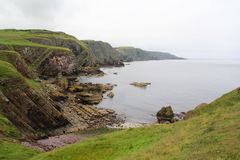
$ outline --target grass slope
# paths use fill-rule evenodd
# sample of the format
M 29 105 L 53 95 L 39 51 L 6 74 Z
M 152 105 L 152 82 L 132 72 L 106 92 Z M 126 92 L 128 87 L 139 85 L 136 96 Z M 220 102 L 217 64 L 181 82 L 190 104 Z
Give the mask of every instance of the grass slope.
M 4 48 L 9 48 L 6 50 L 15 50 L 15 48 L 20 46 L 25 47 L 34 47 L 42 50 L 43 55 L 39 55 L 39 57 L 34 63 L 31 67 L 36 68 L 38 67 L 39 63 L 45 60 L 45 58 L 55 52 L 55 53 L 60 52 L 68 55 L 72 55 L 73 57 L 73 52 L 65 45 L 61 44 L 63 45 L 61 47 L 52 45 L 53 38 L 54 39 L 61 39 L 62 41 L 61 43 L 65 41 L 68 45 L 69 43 L 78 44 L 81 49 L 78 52 L 77 61 L 80 67 L 86 63 L 92 64 L 93 66 L 96 62 L 96 58 L 97 59 L 92 52 L 87 44 L 80 40 L 70 35 L 66 34 L 62 32 L 56 32 L 45 30 L 35 30 L 37 29 L 29 30 L 20 30 L 10 29 L 6 29 L 4 30 L 0 30 L 0 49 L 2 45 L 6 47 Z M 35 40 L 44 42 L 44 44 L 38 43 L 36 43 L 30 40 Z
M 21 144 L 15 142 L 11 142 L 4 140 L 0 140 L 0 159 L 3 160 L 25 160 L 30 158 L 39 153 L 39 152 L 22 146 Z
M 0 159 L 3 160 L 25 160 L 30 158 L 39 153 L 40 152 L 32 149 L 30 149 L 25 147 L 20 144 L 17 139 L 18 139 L 21 137 L 20 133 L 14 125 L 4 116 L 3 116 L 0 111 Z
M 20 133 L 17 129 L 1 112 L 1 103 L 0 105 L 0 159 L 3 160 L 26 160 L 40 152 L 21 146 L 23 145 L 19 144 L 18 139 L 22 137 Z M 7 62 L 3 61 L 0 60 L 0 84 L 4 82 L 4 83 L 10 79 L 12 80 L 14 79 L 17 81 L 22 80 L 24 83 L 24 77 L 17 71 L 13 65 Z M 13 84 L 8 83 L 7 85 L 0 85 L 0 95 L 2 89 L 8 89 L 17 87 Z M 1 56 L 0 57 L 0 58 L 4 59 Z M 32 82 L 27 82 L 30 83 Z
M 224 160 L 222 159 L 236 160 L 240 158 L 240 89 L 237 89 L 225 95 L 208 105 L 203 105 L 189 113 L 188 117 L 190 117 L 188 120 L 169 125 L 154 125 L 147 127 L 119 131 L 111 133 L 78 143 L 35 156 L 35 157 L 30 160 L 110 160 L 115 159 L 138 160 L 175 160 L 193 160 L 211 159 Z
M 34 43 L 28 40 L 28 39 L 35 38 L 40 38 L 45 40 L 49 42 L 50 38 L 55 37 L 66 39 L 66 37 L 70 38 L 70 36 L 63 33 L 58 32 L 54 32 L 41 30 L 20 30 L 8 29 L 6 30 L 0 30 L 0 45 L 5 45 L 10 47 L 11 49 L 11 46 L 27 46 L 43 48 L 59 49 L 67 51 L 69 51 L 69 49 L 67 48 L 54 46 L 44 45 L 36 43 Z

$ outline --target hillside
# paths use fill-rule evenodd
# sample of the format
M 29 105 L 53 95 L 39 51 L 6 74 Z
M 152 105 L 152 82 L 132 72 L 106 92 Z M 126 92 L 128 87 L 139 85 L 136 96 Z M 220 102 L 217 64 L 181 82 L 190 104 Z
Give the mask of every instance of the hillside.
M 87 128 L 97 128 L 117 121 L 114 111 L 94 108 L 91 103 L 96 103 L 95 99 L 97 96 L 97 102 L 100 103 L 103 94 L 109 86 L 91 84 L 82 86 L 78 85 L 77 87 L 83 87 L 81 93 L 87 101 L 86 105 L 81 102 L 77 102 L 78 91 L 70 92 L 69 90 L 74 84 L 76 77 L 82 75 L 102 74 L 98 67 L 105 65 L 119 66 L 123 64 L 117 57 L 106 55 L 103 51 L 102 57 L 98 56 L 98 52 L 89 44 L 62 32 L 56 32 L 45 30 L 22 30 L 8 29 L 6 30 L 0 30 L 0 125 L 0 159 L 25 159 L 39 152 L 20 145 L 20 141 L 26 141 L 33 142 L 40 138 L 72 132 L 76 130 L 83 130 Z M 97 43 L 97 47 L 111 54 L 114 49 L 109 44 L 94 42 Z
M 99 58 L 95 51 L 85 42 L 78 39 L 70 35 L 66 34 L 62 32 L 56 32 L 44 30 L 0 30 L 0 43 L 1 47 L 0 50 L 13 50 L 19 52 L 25 59 L 29 63 L 36 69 L 39 69 L 40 65 L 43 65 L 44 61 L 49 57 L 57 54 L 66 56 L 68 63 L 76 63 L 77 65 L 76 67 L 92 66 L 96 66 L 104 64 Z M 101 43 L 103 44 L 97 45 L 103 48 L 107 45 L 108 48 L 104 50 L 112 49 L 110 45 L 106 43 Z M 119 59 L 112 57 L 111 60 L 113 64 L 119 64 Z M 31 51 L 33 55 L 29 55 Z M 98 42 L 95 43 L 99 44 Z M 101 53 L 104 54 L 105 52 Z
M 111 133 L 78 143 L 71 145 L 46 153 L 40 154 L 30 160 L 102 160 L 123 159 L 130 160 L 142 159 L 161 160 L 176 159 L 180 160 L 205 159 L 226 159 L 237 160 L 240 156 L 240 115 L 240 89 L 237 89 L 225 95 L 209 104 L 202 104 L 192 111 L 188 112 L 187 116 L 187 120 L 168 125 L 152 125 L 147 127 L 118 131 Z
M 179 57 L 178 57 L 174 55 L 168 53 L 160 52 L 146 51 L 138 48 L 130 47 L 120 47 L 115 49 L 121 53 L 121 59 L 124 61 L 139 61 L 154 60 L 158 60 L 175 59 L 184 59 Z
M 89 113 L 85 113 L 89 106 L 80 108 L 81 103 L 75 104 L 75 100 L 69 105 L 70 98 L 67 93 L 68 85 L 74 83 L 66 77 L 77 76 L 82 73 L 85 74 L 95 74 L 99 72 L 99 66 L 106 65 L 110 65 L 117 66 L 123 64 L 118 58 L 110 55 L 114 50 L 109 44 L 96 42 L 90 43 L 81 41 L 70 35 L 60 32 L 55 32 L 44 30 L 12 30 L 0 30 L 0 114 L 7 120 L 11 122 L 17 129 L 20 134 L 19 138 L 26 139 L 34 139 L 48 135 L 53 131 L 60 127 L 64 127 L 69 125 L 73 125 L 73 121 L 81 128 L 89 127 L 89 119 L 94 120 L 93 116 L 99 116 L 100 112 L 94 109 Z M 10 133 L 4 128 L 0 127 L 0 136 L 7 137 Z M 103 49 L 109 54 L 101 53 L 101 57 L 95 48 L 95 43 L 97 44 L 97 48 Z M 101 93 L 104 86 L 92 86 Z M 82 120 L 82 116 L 86 116 L 87 120 Z M 75 120 L 71 120 L 71 116 L 75 116 Z

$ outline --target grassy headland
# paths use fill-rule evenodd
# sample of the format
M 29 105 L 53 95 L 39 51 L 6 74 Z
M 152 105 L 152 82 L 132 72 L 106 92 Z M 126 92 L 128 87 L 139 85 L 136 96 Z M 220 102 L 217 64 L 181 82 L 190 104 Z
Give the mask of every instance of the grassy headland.
M 180 122 L 168 125 L 154 125 L 147 127 L 118 131 L 101 136 L 88 140 L 51 151 L 51 152 L 40 154 L 30 160 L 106 160 L 119 159 L 134 160 L 138 159 L 161 160 L 176 159 L 180 160 L 205 159 L 222 159 L 237 160 L 240 156 L 240 102 L 240 89 L 236 89 L 207 105 L 203 105 L 188 113 L 188 119 Z

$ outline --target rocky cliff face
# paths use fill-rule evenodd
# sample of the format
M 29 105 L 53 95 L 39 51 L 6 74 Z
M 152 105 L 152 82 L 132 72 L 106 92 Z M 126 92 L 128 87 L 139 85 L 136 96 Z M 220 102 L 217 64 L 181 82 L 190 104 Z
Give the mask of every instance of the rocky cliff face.
M 99 41 L 93 41 L 87 40 L 89 41 L 82 41 L 85 42 L 89 47 L 91 52 L 96 56 L 96 61 L 97 59 L 98 64 L 102 65 L 117 66 L 121 66 L 125 65 L 121 62 L 121 56 L 117 50 L 113 48 L 112 47 L 111 45 L 105 42 Z
M 113 114 L 109 117 L 115 116 L 112 111 L 102 115 L 103 110 L 94 109 L 94 112 L 86 112 L 93 107 L 80 104 L 76 99 L 69 99 L 67 94 L 68 82 L 64 76 L 70 76 L 83 72 L 100 73 L 98 67 L 102 65 L 120 65 L 119 57 L 117 57 L 118 52 L 107 43 L 90 41 L 80 41 L 74 37 L 61 32 L 54 32 L 42 30 L 0 30 L 0 113 L 9 119 L 21 132 L 24 136 L 31 139 L 38 138 L 42 136 L 54 133 L 55 130 L 66 131 L 66 125 L 69 131 L 83 129 L 90 127 L 95 127 L 109 124 L 108 114 Z M 56 87 L 61 86 L 60 92 L 53 90 L 50 92 L 47 84 L 51 84 Z M 55 81 L 44 81 L 40 78 L 49 79 L 55 79 Z M 83 98 L 80 96 L 81 104 Z M 64 81 L 64 85 L 59 85 L 59 83 L 63 84 Z
M 179 57 L 178 57 L 174 55 L 168 53 L 160 52 L 146 51 L 138 48 L 130 47 L 120 47 L 115 49 L 119 52 L 120 52 L 121 55 L 121 59 L 124 61 L 139 61 L 154 60 L 158 60 L 175 59 L 184 59 Z
M 29 138 L 33 138 L 38 137 L 38 134 L 67 124 L 69 123 L 66 118 L 62 115 L 60 107 L 50 99 L 50 97 L 39 90 L 37 92 L 37 88 L 31 87 L 20 73 L 10 64 L 6 62 L 0 61 L 0 67 L 2 71 L 0 74 L 0 108 L 4 115 L 17 126 L 22 133 Z
M 122 59 L 126 61 L 160 59 L 177 59 L 178 57 L 165 53 L 161 53 L 149 52 L 138 49 L 130 49 L 122 48 L 114 49 L 110 44 L 99 41 L 82 41 L 70 35 L 60 32 L 55 32 L 43 30 L 0 30 L 0 114 L 6 116 L 27 138 L 36 138 L 45 135 L 52 134 L 56 130 L 65 132 L 68 131 L 70 132 L 91 127 L 99 127 L 116 121 L 116 114 L 112 111 L 99 110 L 90 105 L 99 103 L 102 100 L 104 91 L 98 89 L 100 85 L 90 84 L 82 84 L 77 87 L 77 93 L 71 92 L 71 85 L 75 85 L 75 81 L 70 81 L 72 76 L 94 74 L 103 75 L 98 66 L 123 66 Z M 52 85 L 56 88 L 62 89 L 48 89 Z

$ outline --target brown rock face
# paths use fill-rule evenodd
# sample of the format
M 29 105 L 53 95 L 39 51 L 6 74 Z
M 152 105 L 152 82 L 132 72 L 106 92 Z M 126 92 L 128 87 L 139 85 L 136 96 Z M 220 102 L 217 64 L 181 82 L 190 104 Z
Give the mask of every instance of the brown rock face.
M 18 46 L 13 49 L 16 51 L 21 55 L 27 64 L 31 64 L 37 71 L 39 75 L 50 76 L 57 76 L 59 73 L 68 74 L 75 72 L 76 68 L 76 63 L 73 58 L 74 58 L 74 54 L 69 51 L 59 50 L 49 50 L 44 48 L 38 47 L 30 47 Z
M 102 94 L 98 93 L 93 93 L 81 92 L 76 95 L 76 99 L 77 99 L 79 103 L 92 105 L 95 104 L 99 104 L 102 100 L 103 97 Z
M 38 70 L 41 75 L 52 76 L 56 76 L 60 73 L 64 74 L 68 74 L 72 72 L 74 69 L 75 64 L 71 58 L 71 57 L 64 55 L 58 54 L 56 54 L 49 58 L 48 58 L 42 63 L 41 64 Z
M 22 85 L 21 87 L 17 87 L 13 90 L 8 88 L 6 89 L 2 89 L 0 99 L 0 107 L 7 118 L 15 124 L 23 134 L 29 138 L 35 138 L 39 136 L 37 131 L 41 131 L 46 133 L 50 130 L 58 127 L 63 126 L 69 123 L 68 121 L 57 108 L 61 108 L 57 104 L 53 102 L 50 98 L 45 95 L 41 94 L 41 92 L 36 91 L 26 86 L 23 86 L 24 82 L 20 82 Z M 9 81 L 7 83 L 14 83 Z M 19 82 L 15 82 L 15 83 L 19 83 Z M 18 80 L 21 81 L 23 80 Z
M 114 86 L 110 84 L 101 84 L 85 83 L 80 83 L 82 84 L 74 85 L 71 86 L 67 89 L 71 92 L 95 92 L 106 93 L 108 91 L 112 90 Z

